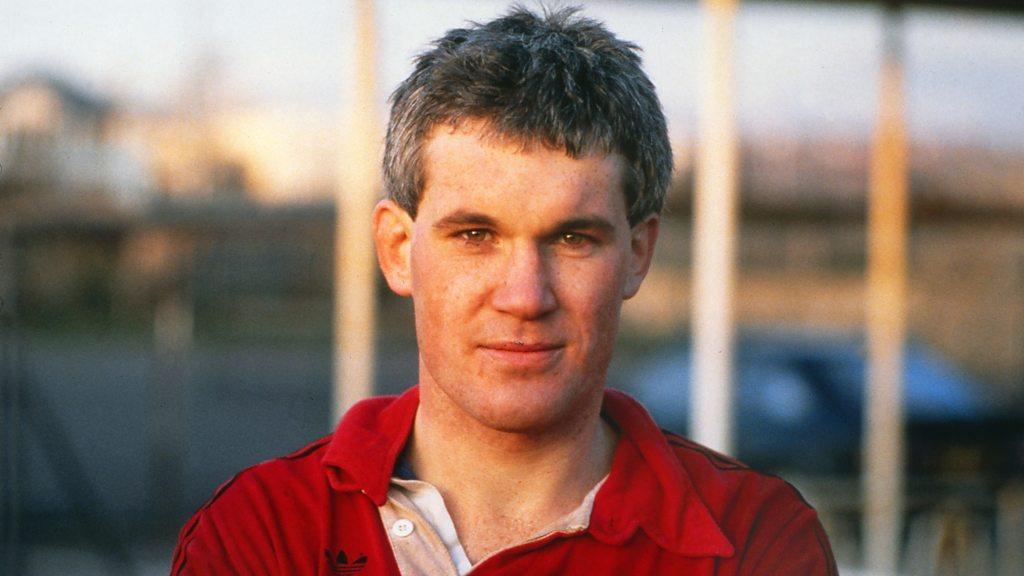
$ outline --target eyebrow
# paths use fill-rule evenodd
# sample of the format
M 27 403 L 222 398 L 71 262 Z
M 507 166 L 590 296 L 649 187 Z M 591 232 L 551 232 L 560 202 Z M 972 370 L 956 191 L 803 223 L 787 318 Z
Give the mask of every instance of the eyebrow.
M 605 234 L 612 234 L 616 231 L 613 224 L 605 218 L 598 216 L 584 216 L 569 219 L 561 222 L 554 228 L 558 231 L 571 230 L 588 230 Z
M 485 214 L 476 212 L 470 212 L 462 210 L 458 210 L 449 214 L 435 222 L 432 227 L 435 229 L 447 229 L 469 225 L 474 225 L 492 227 L 497 228 L 497 221 L 493 218 Z

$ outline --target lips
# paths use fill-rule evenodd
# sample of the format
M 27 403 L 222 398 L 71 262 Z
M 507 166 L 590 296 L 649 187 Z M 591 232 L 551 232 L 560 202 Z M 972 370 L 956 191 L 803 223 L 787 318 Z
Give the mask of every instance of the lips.
M 490 343 L 480 346 L 486 349 L 513 352 L 517 352 L 526 353 L 548 351 L 562 348 L 563 346 L 557 343 L 547 343 L 541 342 L 533 343 L 518 341 L 502 341 L 500 342 Z
M 514 368 L 540 370 L 551 366 L 559 359 L 565 344 L 549 342 L 497 341 L 480 345 L 479 349 L 490 361 Z

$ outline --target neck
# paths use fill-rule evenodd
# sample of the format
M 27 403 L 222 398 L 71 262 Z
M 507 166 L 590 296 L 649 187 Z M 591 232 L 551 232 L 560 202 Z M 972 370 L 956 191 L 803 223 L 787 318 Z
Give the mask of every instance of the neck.
M 600 394 L 592 406 L 582 407 L 574 417 L 543 430 L 519 431 L 500 431 L 489 428 L 453 406 L 443 393 L 431 386 L 421 387 L 420 404 L 407 454 L 418 477 L 434 485 L 441 492 L 468 555 L 475 562 L 490 552 L 526 539 L 534 532 L 578 507 L 584 496 L 609 472 L 616 439 L 613 429 L 600 418 Z

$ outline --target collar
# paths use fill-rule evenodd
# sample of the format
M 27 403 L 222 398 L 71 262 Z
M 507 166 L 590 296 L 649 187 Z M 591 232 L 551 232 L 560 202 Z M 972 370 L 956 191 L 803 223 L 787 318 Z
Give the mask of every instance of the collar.
M 613 390 L 605 390 L 602 412 L 619 430 L 620 436 L 613 459 L 611 472 L 596 496 L 588 530 L 595 539 L 610 545 L 623 545 L 640 529 L 659 547 L 684 556 L 732 556 L 735 550 L 698 494 L 691 479 L 659 429 L 641 405 L 624 393 Z M 338 426 L 323 458 L 330 484 L 336 491 L 362 491 L 379 507 L 385 503 L 393 469 L 410 433 L 419 402 L 419 388 L 413 387 L 400 396 L 377 397 L 362 401 L 348 410 Z
M 661 548 L 686 556 L 712 556 L 729 557 L 734 554 L 734 548 L 698 494 L 689 475 L 667 442 L 663 433 L 640 404 L 624 393 L 616 390 L 605 390 L 602 413 L 619 428 L 620 435 L 608 480 L 596 496 L 590 531 L 595 538 L 609 544 L 625 543 L 639 527 Z

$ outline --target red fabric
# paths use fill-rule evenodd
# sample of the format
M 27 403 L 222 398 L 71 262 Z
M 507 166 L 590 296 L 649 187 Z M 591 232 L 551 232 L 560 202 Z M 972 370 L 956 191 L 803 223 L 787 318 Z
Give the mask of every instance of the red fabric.
M 602 412 L 621 432 L 609 477 L 596 496 L 589 530 L 575 535 L 556 535 L 500 552 L 473 569 L 472 575 L 571 574 L 601 575 L 644 574 L 816 576 L 838 574 L 829 545 L 815 512 L 790 485 L 775 477 L 764 475 L 678 436 L 661 432 L 639 404 L 619 391 L 606 391 Z M 417 387 L 400 396 L 367 400 L 350 409 L 334 434 L 293 454 L 249 468 L 218 489 L 213 498 L 194 515 L 181 531 L 171 574 L 399 575 L 398 569 L 376 507 L 385 501 L 393 466 L 409 434 L 418 403 Z

